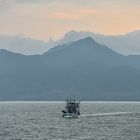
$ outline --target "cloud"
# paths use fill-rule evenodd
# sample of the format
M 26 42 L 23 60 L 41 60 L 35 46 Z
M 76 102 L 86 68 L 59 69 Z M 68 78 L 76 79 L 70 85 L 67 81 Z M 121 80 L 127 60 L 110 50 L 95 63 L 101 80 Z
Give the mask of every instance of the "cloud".
M 74 3 L 81 4 L 86 4 L 91 2 L 95 0 L 70 0 L 72 1 L 66 0 L 15 0 L 15 2 L 20 3 L 29 3 L 27 4 L 31 3 L 34 4 L 38 3 L 36 4 L 41 3 L 47 3 L 45 4 L 54 3 L 63 3 L 61 2 L 66 3 L 72 3 L 76 4 Z
M 73 9 L 73 11 L 70 10 L 72 9 L 65 9 L 65 11 L 58 11 L 50 13 L 50 18 L 66 20 L 77 20 L 83 18 L 81 17 L 85 17 L 97 14 L 99 15 L 102 11 L 91 8 L 79 8 L 77 9 Z
M 7 9 L 14 4 L 39 4 L 54 5 L 52 4 L 57 5 L 74 5 L 88 7 L 86 6 L 91 7 L 97 7 L 102 5 L 107 6 L 108 4 L 113 6 L 114 5 L 135 5 L 140 4 L 140 0 L 0 0 L 0 9 Z
M 17 3 L 26 4 L 51 4 L 56 3 L 67 4 L 65 3 L 70 4 L 75 4 L 85 6 L 95 6 L 99 4 L 111 3 L 115 3 L 122 4 L 120 3 L 129 4 L 136 4 L 140 3 L 140 0 L 13 0 Z M 4 0 L 6 1 L 8 0 Z
M 45 3 L 49 3 L 53 1 L 54 0 L 15 0 L 16 3 L 27 4 L 34 4 Z
M 0 0 L 0 11 L 2 11 L 10 8 L 12 4 L 13 5 L 14 4 L 14 0 Z
M 57 12 L 52 12 L 54 13 L 50 13 L 50 17 L 52 18 L 59 19 L 63 19 L 74 20 L 78 19 L 78 15 L 75 15 L 71 13 Z
M 65 32 L 72 29 L 81 30 L 86 30 L 98 32 L 106 34 L 114 34 L 123 33 L 132 30 L 139 29 L 140 25 L 140 18 L 139 20 L 140 14 L 140 0 L 0 0 L 0 10 L 3 10 L 2 12 L 0 11 L 0 33 L 13 34 L 25 34 L 37 38 L 43 39 L 45 40 L 51 36 L 55 38 L 59 38 Z

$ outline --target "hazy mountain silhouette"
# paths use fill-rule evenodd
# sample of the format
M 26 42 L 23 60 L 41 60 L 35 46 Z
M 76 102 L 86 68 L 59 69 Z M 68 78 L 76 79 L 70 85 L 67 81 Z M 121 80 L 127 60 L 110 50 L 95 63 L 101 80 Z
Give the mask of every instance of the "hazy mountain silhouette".
M 23 35 L 17 35 L 13 36 L 5 35 L 0 35 L 0 47 L 1 49 L 5 49 L 10 51 L 19 53 L 27 55 L 30 55 L 41 54 L 47 51 L 52 47 L 54 47 L 56 44 L 57 43 L 52 40 L 51 39 L 47 42 L 40 40 L 35 39 L 27 37 Z
M 91 37 L 97 42 L 101 44 L 107 45 L 110 48 L 118 52 L 119 53 L 126 55 L 135 54 L 140 54 L 140 30 L 135 31 L 127 33 L 128 34 L 118 35 L 112 35 L 112 36 L 100 34 L 92 32 L 78 31 L 80 32 L 76 31 L 72 30 L 72 31 L 66 33 L 64 37 L 64 38 L 59 41 L 59 44 L 67 43 L 79 40 L 87 37 Z
M 92 38 L 88 37 L 74 42 L 62 45 L 57 46 L 51 49 L 47 52 L 41 55 L 27 56 L 9 52 L 4 50 L 0 50 L 0 99 L 3 100 L 64 100 L 69 97 L 73 97 L 82 100 L 140 100 L 140 75 L 139 56 L 124 56 L 103 45 L 96 43 Z
M 51 38 L 48 42 L 27 37 L 23 35 L 10 36 L 6 35 L 0 35 L 0 48 L 5 49 L 10 51 L 19 53 L 27 55 L 32 55 L 41 54 L 47 51 L 51 48 L 57 46 L 57 45 L 68 44 L 75 41 L 86 38 L 87 37 L 91 37 L 97 42 L 105 45 L 112 49 L 121 54 L 128 55 L 140 54 L 140 30 L 139 30 L 122 35 L 118 35 L 110 36 L 96 33 L 92 32 L 76 31 L 72 30 L 72 31 L 66 33 L 63 38 L 60 39 L 56 41 L 53 41 Z

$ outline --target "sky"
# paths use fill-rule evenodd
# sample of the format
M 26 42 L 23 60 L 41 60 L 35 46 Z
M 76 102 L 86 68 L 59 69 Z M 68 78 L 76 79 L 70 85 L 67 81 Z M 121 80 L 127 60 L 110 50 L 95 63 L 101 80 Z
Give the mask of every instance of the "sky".
M 24 34 L 31 37 L 43 40 L 47 40 L 51 37 L 54 39 L 58 39 L 62 37 L 66 32 L 71 30 L 95 32 L 104 34 L 109 35 L 123 34 L 132 31 L 140 29 L 140 0 L 0 0 L 0 34 L 16 35 L 17 34 Z

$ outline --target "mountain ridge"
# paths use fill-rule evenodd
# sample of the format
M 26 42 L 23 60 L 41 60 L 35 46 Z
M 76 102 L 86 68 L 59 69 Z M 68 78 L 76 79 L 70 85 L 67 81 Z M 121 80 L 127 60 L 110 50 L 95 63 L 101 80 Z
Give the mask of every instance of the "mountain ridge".
M 129 32 L 125 34 L 119 35 L 106 35 L 98 33 L 91 32 L 85 31 L 77 31 L 73 30 L 66 33 L 65 33 L 64 37 L 61 38 L 55 41 L 50 38 L 48 41 L 39 40 L 28 37 L 27 37 L 24 35 L 17 35 L 13 36 L 5 35 L 0 35 L 0 48 L 2 48 L 8 50 L 12 52 L 15 52 L 27 55 L 36 55 L 45 53 L 45 52 L 54 47 L 60 45 L 64 44 L 68 44 L 71 42 L 88 37 L 92 37 L 95 41 L 101 44 L 103 44 L 116 51 L 121 54 L 126 55 L 133 55 L 140 54 L 140 45 L 139 47 L 140 41 L 140 30 L 132 31 L 134 32 Z
M 133 101 L 140 100 L 140 71 L 139 62 L 134 66 L 130 63 L 131 57 L 124 56 L 117 53 L 113 50 L 103 45 L 99 44 L 92 39 L 88 37 L 68 44 L 59 45 L 60 49 L 56 48 L 52 48 L 52 50 L 57 49 L 54 51 L 49 51 L 41 55 L 37 55 L 29 56 L 17 57 L 21 54 L 12 54 L 13 59 L 7 56 L 1 59 L 0 60 L 0 66 L 2 66 L 0 70 L 0 100 L 64 100 L 69 97 L 73 97 L 82 100 L 116 100 L 121 101 L 125 100 L 127 101 L 131 100 Z M 1 58 L 1 52 L 0 55 Z

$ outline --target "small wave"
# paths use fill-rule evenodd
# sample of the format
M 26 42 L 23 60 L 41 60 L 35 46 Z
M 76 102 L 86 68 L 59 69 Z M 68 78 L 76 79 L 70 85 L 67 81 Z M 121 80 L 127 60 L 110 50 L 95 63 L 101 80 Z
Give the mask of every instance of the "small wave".
M 92 117 L 103 116 L 112 116 L 117 115 L 130 114 L 134 112 L 111 112 L 109 113 L 104 113 L 90 114 L 83 114 L 79 116 L 84 117 L 89 117 L 94 116 Z

